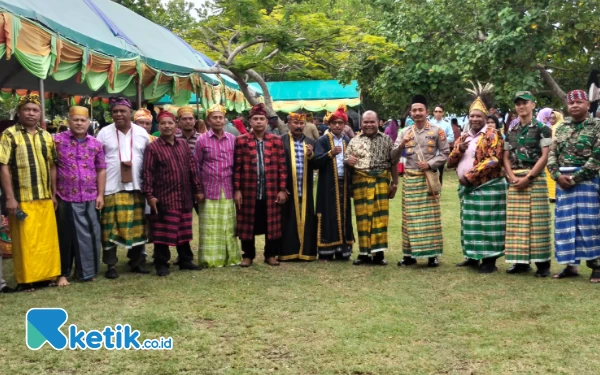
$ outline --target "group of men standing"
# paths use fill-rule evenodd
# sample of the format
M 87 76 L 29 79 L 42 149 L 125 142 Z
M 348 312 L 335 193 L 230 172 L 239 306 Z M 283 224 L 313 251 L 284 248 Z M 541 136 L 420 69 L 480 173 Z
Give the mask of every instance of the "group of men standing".
M 343 106 L 324 118 L 330 129 L 315 141 L 305 135 L 306 114 L 291 113 L 288 118 L 289 133 L 279 136 L 269 131 L 269 121 L 264 104 L 255 105 L 249 113 L 250 132 L 237 137 L 223 131 L 226 111 L 220 104 L 207 110 L 208 132 L 201 134 L 183 127 L 180 122 L 194 114 L 191 107 L 182 107 L 177 116 L 162 110 L 157 117 L 160 136 L 151 137 L 144 121 L 151 120 L 147 111 L 139 110 L 132 121 L 132 105 L 126 98 L 111 98 L 110 103 L 114 123 L 101 129 L 96 139 L 87 134 L 89 116 L 85 107 L 71 107 L 68 130 L 53 137 L 39 126 L 41 108 L 37 95 L 22 96 L 18 107 L 19 123 L 4 132 L 0 141 L 0 175 L 13 242 L 15 277 L 20 289 L 28 291 L 45 282 L 68 286 L 68 277 L 92 281 L 99 272 L 101 261 L 107 265 L 106 278 L 117 279 L 117 246 L 126 247 L 129 271 L 147 275 L 145 243 L 154 242 L 154 265 L 158 276 L 169 275 L 170 247 L 177 248 L 179 269 L 185 270 L 238 265 L 249 268 L 256 256 L 255 235 L 265 234 L 264 260 L 270 267 L 291 260 L 350 260 L 354 240 L 350 197 L 354 202 L 360 253 L 353 264 L 388 265 L 383 254 L 388 248 L 389 199 L 393 199 L 399 186 L 396 164 L 402 154 L 406 159 L 402 190 L 402 258 L 398 266 L 411 266 L 426 257 L 428 267 L 437 267 L 443 246 L 437 170 L 445 164 L 456 169 L 460 184 L 461 243 L 466 260 L 457 266 L 477 266 L 480 273 L 494 273 L 496 260 L 504 254 L 511 274 L 529 271 L 532 261 L 537 267 L 536 277 L 549 275 L 551 254 L 550 215 L 544 171 L 545 164 L 558 185 L 555 238 L 557 261 L 567 265 L 555 278 L 575 277 L 580 259 L 593 269 L 591 282 L 600 282 L 600 122 L 587 117 L 589 102 L 584 91 L 577 90 L 568 93 L 570 118 L 559 128 L 553 141 L 551 131 L 532 117 L 536 99 L 528 92 L 518 92 L 514 101 L 519 120 L 503 139 L 498 130 L 485 124 L 488 112 L 482 91 L 469 109 L 469 131 L 459 136 L 451 152 L 446 131 L 428 121 L 427 99 L 420 95 L 412 99 L 411 114 L 415 124 L 402 130 L 395 143 L 378 129 L 378 115 L 370 110 L 363 114 L 361 132 L 350 140 L 344 133 L 349 118 Z M 199 215 L 199 264 L 195 264 L 191 247 L 193 208 Z M 314 207 L 313 180 L 316 169 L 319 177 Z

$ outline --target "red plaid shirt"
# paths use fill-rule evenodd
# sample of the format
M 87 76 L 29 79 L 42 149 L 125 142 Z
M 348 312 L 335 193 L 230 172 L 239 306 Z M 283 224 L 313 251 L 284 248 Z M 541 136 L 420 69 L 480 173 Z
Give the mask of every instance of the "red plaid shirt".
M 234 175 L 234 189 L 242 191 L 242 204 L 241 209 L 237 211 L 237 235 L 242 240 L 251 240 L 254 236 L 254 225 L 255 207 L 257 196 L 257 143 L 254 133 L 250 133 L 237 137 L 235 146 Z M 280 238 L 282 234 L 281 215 L 281 205 L 276 203 L 277 195 L 280 191 L 286 191 L 287 172 L 285 160 L 285 154 L 281 140 L 278 136 L 271 134 L 264 134 L 264 153 L 265 175 L 266 184 L 265 189 L 267 205 L 267 228 L 266 239 L 271 240 Z

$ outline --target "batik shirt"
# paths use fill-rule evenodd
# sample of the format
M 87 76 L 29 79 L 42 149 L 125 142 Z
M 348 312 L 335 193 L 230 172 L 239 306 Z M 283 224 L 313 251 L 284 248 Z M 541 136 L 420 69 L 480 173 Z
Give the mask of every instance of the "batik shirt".
M 368 171 L 380 171 L 389 170 L 392 166 L 390 153 L 393 145 L 393 143 L 390 137 L 378 131 L 374 136 L 369 137 L 363 133 L 353 138 L 348 145 L 345 155 L 345 161 L 352 155 L 358 159 L 354 167 L 355 170 Z
M 550 149 L 548 168 L 553 178 L 557 179 L 560 175 L 559 167 L 581 167 L 581 169 L 573 174 L 574 181 L 578 183 L 596 177 L 600 171 L 600 119 L 589 117 L 583 122 L 576 124 L 571 118 L 567 118 L 563 124 L 556 129 L 555 137 Z
M 78 203 L 95 200 L 98 194 L 97 187 L 97 170 L 106 168 L 104 152 L 102 144 L 90 135 L 86 135 L 82 140 L 78 141 L 71 131 L 66 131 L 60 133 L 55 136 L 55 142 L 58 159 L 57 174 L 57 193 L 61 199 L 67 202 Z
M 533 167 L 542 155 L 542 148 L 550 146 L 552 142 L 552 131 L 551 129 L 535 119 L 534 118 L 530 124 L 524 125 L 519 122 L 508 131 L 505 144 L 505 149 L 509 154 L 510 165 L 513 170 L 524 169 L 529 169 Z

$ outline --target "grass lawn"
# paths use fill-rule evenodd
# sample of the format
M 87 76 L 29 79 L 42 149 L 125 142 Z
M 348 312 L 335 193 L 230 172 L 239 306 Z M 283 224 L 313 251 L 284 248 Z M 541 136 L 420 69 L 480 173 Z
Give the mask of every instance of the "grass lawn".
M 446 173 L 442 202 L 445 253 L 438 269 L 427 269 L 422 260 L 417 268 L 401 269 L 395 265 L 401 257 L 401 202 L 399 196 L 391 203 L 389 267 L 355 267 L 348 263 L 287 263 L 275 269 L 262 264 L 262 258 L 250 269 L 212 269 L 194 273 L 174 270 L 168 278 L 134 275 L 123 272 L 118 280 L 111 281 L 101 277 L 90 283 L 74 283 L 64 289 L 50 288 L 34 292 L 0 296 L 0 374 L 36 374 L 49 373 L 72 374 L 354 374 L 600 374 L 600 332 L 598 316 L 593 312 L 599 307 L 600 287 L 587 282 L 590 272 L 584 265 L 581 277 L 564 281 L 534 278 L 533 273 L 515 276 L 504 274 L 507 266 L 501 259 L 498 263 L 500 272 L 487 276 L 454 267 L 461 259 L 459 209 L 456 175 L 450 171 Z M 28 350 L 25 344 L 25 313 L 32 307 L 62 307 L 68 311 L 69 323 L 88 330 L 128 323 L 141 332 L 142 338 L 173 337 L 173 351 L 52 350 L 48 345 L 37 351 Z M 12 261 L 5 261 L 5 276 L 12 286 Z M 119 265 L 124 268 L 124 250 Z

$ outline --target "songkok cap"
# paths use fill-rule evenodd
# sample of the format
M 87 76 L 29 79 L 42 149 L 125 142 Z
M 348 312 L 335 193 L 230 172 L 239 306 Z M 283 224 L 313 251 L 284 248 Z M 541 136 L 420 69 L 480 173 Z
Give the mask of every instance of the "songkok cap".
M 177 112 L 177 116 L 180 117 L 184 114 L 186 113 L 190 113 L 190 114 L 194 115 L 194 109 L 190 106 L 186 106 L 179 108 Z
M 69 115 L 72 116 L 80 116 L 89 117 L 89 111 L 87 107 L 79 106 L 71 106 L 69 110 Z
M 423 95 L 418 94 L 418 95 L 413 96 L 412 100 L 411 101 L 411 105 L 414 104 L 422 104 L 426 107 L 428 106 L 428 102 L 426 97 Z
M 513 101 L 514 102 L 516 102 L 518 100 L 523 100 L 535 102 L 535 99 L 532 93 L 528 91 L 520 91 L 518 92 L 517 92 Z

